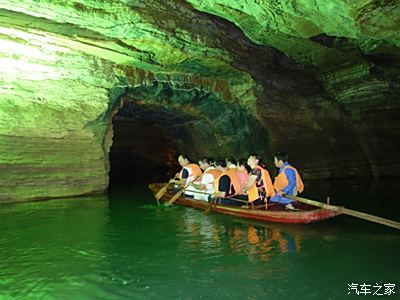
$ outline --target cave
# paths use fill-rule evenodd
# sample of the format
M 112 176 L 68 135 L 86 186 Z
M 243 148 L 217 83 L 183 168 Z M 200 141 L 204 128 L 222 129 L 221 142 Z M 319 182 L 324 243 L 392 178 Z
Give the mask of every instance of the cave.
M 80 0 L 62 2 L 22 0 L 17 2 L 4 0 L 0 5 L 0 62 L 3 67 L 0 72 L 0 140 L 1 202 L 14 202 L 105 193 L 111 183 L 127 181 L 138 174 L 174 172 L 177 167 L 171 158 L 182 151 L 196 160 L 203 156 L 224 156 L 245 157 L 252 152 L 260 153 L 271 165 L 274 152 L 286 151 L 305 179 L 364 178 L 399 177 L 400 173 L 398 116 L 400 87 L 400 56 L 398 32 L 398 4 L 392 1 L 353 3 L 342 0 L 293 5 L 282 1 L 260 1 L 238 5 L 222 1 L 149 1 L 145 3 L 117 1 L 113 3 Z

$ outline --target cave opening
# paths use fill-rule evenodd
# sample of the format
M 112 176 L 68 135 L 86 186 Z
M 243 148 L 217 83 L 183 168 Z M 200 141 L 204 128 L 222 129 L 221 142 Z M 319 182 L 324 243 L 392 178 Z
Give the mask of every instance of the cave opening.
M 109 183 L 111 188 L 116 185 L 131 185 L 137 183 L 145 184 L 156 181 L 165 181 L 172 176 L 179 168 L 177 160 L 178 151 L 176 145 L 167 131 L 163 126 L 162 120 L 166 118 L 165 114 L 161 110 L 157 111 L 142 107 L 124 98 L 124 103 L 112 120 L 113 132 L 113 142 L 110 151 L 109 158 L 110 162 Z
M 208 149 L 210 141 L 215 135 L 213 130 L 209 123 L 205 124 L 198 112 L 193 110 L 192 103 L 206 102 L 207 111 L 211 109 L 216 111 L 215 107 L 209 107 L 215 104 L 214 98 L 206 91 L 193 87 L 181 86 L 176 83 L 154 81 L 147 84 L 128 89 L 120 98 L 114 110 L 115 113 L 112 118 L 113 138 L 109 156 L 110 164 L 109 181 L 110 187 L 116 185 L 138 183 L 148 183 L 158 181 L 166 181 L 181 169 L 176 160 L 181 150 L 197 159 L 202 151 L 198 145 L 204 145 Z
M 268 134 L 263 126 L 256 120 L 252 116 L 247 109 L 236 103 L 225 102 L 220 95 L 198 87 L 177 83 L 153 81 L 153 82 L 129 89 L 120 98 L 115 107 L 112 121 L 113 131 L 113 140 L 109 155 L 110 165 L 110 186 L 116 184 L 138 182 L 146 183 L 165 181 L 179 171 L 180 167 L 177 162 L 177 158 L 180 153 L 187 155 L 194 162 L 203 157 L 232 156 L 241 158 L 254 151 L 260 153 L 268 149 Z

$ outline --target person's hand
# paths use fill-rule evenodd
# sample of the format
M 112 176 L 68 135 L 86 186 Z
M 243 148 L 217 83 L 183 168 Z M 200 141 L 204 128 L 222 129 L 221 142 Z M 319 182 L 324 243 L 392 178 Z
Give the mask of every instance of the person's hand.
M 282 191 L 277 190 L 276 193 L 280 196 L 284 195 L 283 194 Z

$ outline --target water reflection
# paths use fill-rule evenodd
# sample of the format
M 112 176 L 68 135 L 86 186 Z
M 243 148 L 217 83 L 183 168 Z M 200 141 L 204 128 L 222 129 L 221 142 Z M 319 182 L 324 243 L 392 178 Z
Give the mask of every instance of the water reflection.
M 260 255 L 260 260 L 266 261 L 272 256 L 277 253 L 295 253 L 300 251 L 300 236 L 293 236 L 269 225 L 264 225 L 264 227 L 259 226 L 247 225 L 247 228 L 233 228 L 233 237 L 231 241 L 232 248 L 239 251 L 246 239 L 249 243 L 249 254 L 254 255 Z M 247 231 L 247 235 L 243 236 L 243 231 Z M 234 242 L 238 241 L 238 243 Z
M 249 259 L 254 260 L 267 261 L 276 255 L 291 254 L 295 254 L 301 250 L 301 236 L 300 232 L 290 233 L 270 223 L 264 224 L 252 224 L 239 222 L 234 218 L 227 216 L 206 215 L 202 212 L 191 209 L 187 209 L 182 212 L 182 219 L 178 221 L 177 228 L 183 228 L 181 234 L 184 238 L 182 247 L 193 253 L 201 251 L 207 254 L 222 255 L 228 254 L 247 255 Z

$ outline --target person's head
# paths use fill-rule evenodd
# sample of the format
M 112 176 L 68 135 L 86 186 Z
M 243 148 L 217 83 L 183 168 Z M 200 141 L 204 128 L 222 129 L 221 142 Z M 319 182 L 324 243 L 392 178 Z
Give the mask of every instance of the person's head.
M 235 158 L 234 158 L 230 156 L 229 156 L 225 158 L 227 165 L 228 166 L 232 164 L 236 165 L 236 161 Z
M 227 165 L 225 159 L 221 157 L 219 157 L 215 159 L 215 163 L 216 169 L 220 170 L 221 171 L 225 171 Z
M 261 160 L 261 156 L 255 153 L 251 153 L 253 154 L 250 154 L 248 160 L 247 159 L 247 164 L 253 169 L 255 167 L 260 164 Z
M 274 162 L 275 166 L 279 168 L 283 166 L 283 164 L 287 162 L 288 160 L 288 155 L 284 152 L 277 152 L 274 156 Z
M 203 159 L 202 157 L 200 161 L 199 159 L 199 165 L 202 170 L 205 170 L 211 166 L 210 161 L 211 160 L 207 157 L 203 157 Z
M 209 158 L 210 164 L 210 166 L 214 166 L 215 168 L 216 164 L 215 166 L 215 161 L 216 159 L 212 157 L 213 158 Z
M 239 159 L 237 163 L 237 167 L 240 169 L 242 169 L 246 168 L 247 164 L 247 159 L 243 158 L 241 159 Z
M 178 159 L 178 163 L 183 167 L 185 167 L 188 163 L 189 165 L 190 161 L 188 157 L 186 155 L 182 154 L 180 155 L 179 155 Z

